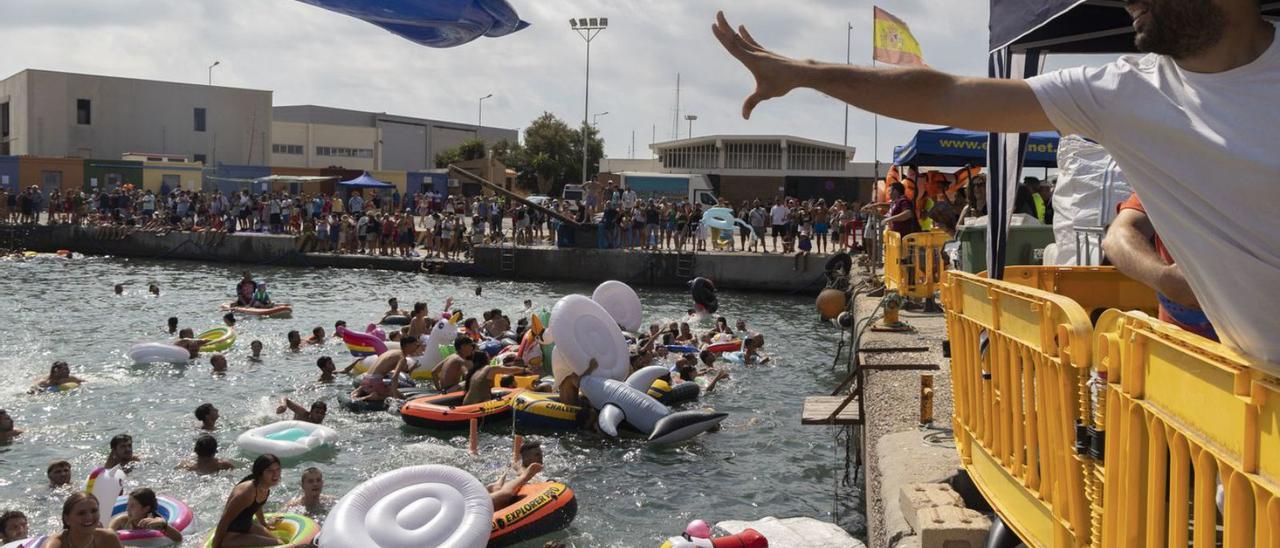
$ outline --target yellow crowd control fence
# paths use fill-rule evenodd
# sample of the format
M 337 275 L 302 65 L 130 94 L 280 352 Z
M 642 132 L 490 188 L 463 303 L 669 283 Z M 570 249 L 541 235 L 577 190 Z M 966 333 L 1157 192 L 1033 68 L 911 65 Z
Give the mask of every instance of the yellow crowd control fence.
M 942 256 L 942 246 L 950 237 L 943 231 L 934 231 L 913 233 L 904 237 L 893 231 L 887 230 L 883 233 L 884 267 L 884 280 L 886 289 L 897 292 L 904 297 L 921 298 L 932 297 L 939 289 L 944 271 Z
M 1022 267 L 1008 269 L 1006 281 L 950 271 L 942 290 L 951 347 L 957 445 L 963 465 L 1001 518 L 1030 546 L 1132 546 L 1280 546 L 1280 382 L 1275 365 L 1263 363 L 1151 317 L 1140 310 L 1154 310 L 1153 293 L 1107 267 Z M 1106 309 L 1109 300 L 1129 311 Z

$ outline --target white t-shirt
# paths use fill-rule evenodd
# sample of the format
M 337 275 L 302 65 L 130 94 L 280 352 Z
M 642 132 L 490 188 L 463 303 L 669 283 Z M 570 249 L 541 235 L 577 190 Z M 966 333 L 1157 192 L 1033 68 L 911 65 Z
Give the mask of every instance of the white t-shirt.
M 1168 56 L 1128 56 L 1101 68 L 1074 68 L 1043 75 L 1027 80 L 1049 118 L 1062 133 L 1076 133 L 1099 142 L 1111 153 L 1142 200 L 1151 221 L 1187 279 L 1223 342 L 1256 358 L 1275 364 L 1271 373 L 1280 373 L 1280 232 L 1280 156 L 1274 137 L 1280 129 L 1280 36 L 1259 58 L 1244 66 L 1216 74 L 1192 73 L 1179 68 Z
M 770 213 L 771 221 L 772 225 L 782 225 L 787 223 L 787 218 L 789 214 L 789 210 L 785 205 L 776 204 L 771 208 Z

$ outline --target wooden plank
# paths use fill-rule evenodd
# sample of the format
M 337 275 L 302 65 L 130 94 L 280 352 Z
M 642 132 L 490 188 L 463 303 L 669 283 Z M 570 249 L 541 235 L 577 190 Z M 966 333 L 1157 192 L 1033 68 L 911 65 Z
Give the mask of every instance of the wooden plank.
M 869 347 L 860 347 L 859 352 L 868 354 L 891 353 L 912 353 L 927 352 L 930 348 L 923 346 L 900 347 L 890 346 L 871 346 Z
M 937 371 L 941 368 L 935 363 L 905 362 L 896 363 L 895 362 L 884 363 L 862 364 L 861 369 L 865 371 Z
M 851 401 L 832 418 L 833 413 L 843 405 L 850 396 L 810 396 L 805 398 L 801 421 L 803 425 L 857 425 L 861 423 L 858 403 L 855 399 Z

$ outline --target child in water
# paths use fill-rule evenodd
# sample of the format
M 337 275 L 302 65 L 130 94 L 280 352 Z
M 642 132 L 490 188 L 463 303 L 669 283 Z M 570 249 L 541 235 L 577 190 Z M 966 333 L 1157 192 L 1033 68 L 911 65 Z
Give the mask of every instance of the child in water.
M 267 284 L 264 282 L 258 284 L 256 290 L 253 292 L 250 306 L 260 308 L 269 308 L 273 306 L 270 296 L 267 290 Z
M 324 477 L 322 471 L 315 467 L 310 467 L 303 471 L 300 481 L 302 494 L 292 499 L 287 503 L 286 507 L 291 509 L 295 508 L 302 509 L 307 516 L 318 519 L 323 517 L 336 501 L 335 497 L 322 493 L 324 485 Z

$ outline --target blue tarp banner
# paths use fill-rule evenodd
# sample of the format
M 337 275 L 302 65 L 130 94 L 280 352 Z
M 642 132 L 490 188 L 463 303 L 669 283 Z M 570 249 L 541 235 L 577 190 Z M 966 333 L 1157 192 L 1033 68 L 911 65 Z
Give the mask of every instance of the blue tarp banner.
M 527 22 L 521 20 L 507 0 L 299 0 L 299 1 L 366 21 L 416 43 L 430 47 L 445 48 L 464 44 L 482 36 L 499 37 L 518 31 L 528 26 Z
M 340 182 L 338 186 L 349 189 L 394 189 L 395 185 L 375 179 L 366 172 L 356 179 Z
M 976 132 L 952 128 L 939 128 L 919 131 L 913 139 L 905 145 L 895 148 L 894 164 L 936 167 L 986 166 L 989 133 Z M 1031 135 L 1024 163 L 1025 167 L 1057 167 L 1057 150 L 1059 135 L 1055 132 L 1038 132 Z

